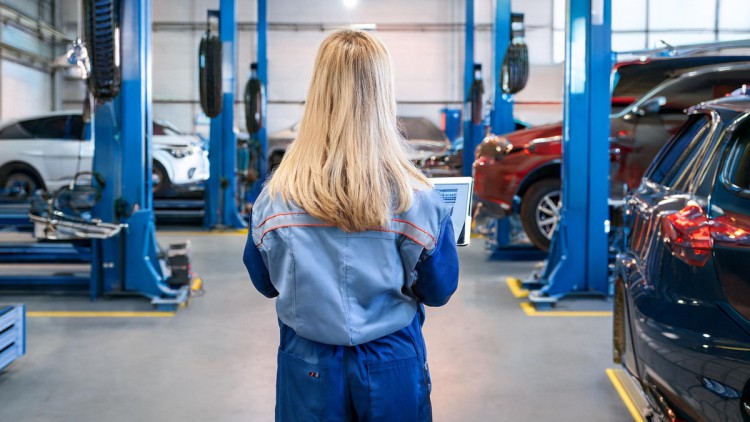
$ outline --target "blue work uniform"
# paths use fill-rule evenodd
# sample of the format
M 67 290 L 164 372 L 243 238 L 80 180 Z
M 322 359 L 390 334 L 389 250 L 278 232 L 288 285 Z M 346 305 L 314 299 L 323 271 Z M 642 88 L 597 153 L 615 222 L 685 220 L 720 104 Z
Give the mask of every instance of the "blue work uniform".
M 387 226 L 362 232 L 349 233 L 311 216 L 298 206 L 270 196 L 265 188 L 254 204 L 244 261 L 255 288 L 269 298 L 275 297 L 280 329 L 280 345 L 278 355 L 276 421 L 431 421 L 430 379 L 421 327 L 424 321 L 424 305 L 440 306 L 446 303 L 457 287 L 458 259 L 449 209 L 435 191 L 415 191 L 412 208 L 390 220 Z

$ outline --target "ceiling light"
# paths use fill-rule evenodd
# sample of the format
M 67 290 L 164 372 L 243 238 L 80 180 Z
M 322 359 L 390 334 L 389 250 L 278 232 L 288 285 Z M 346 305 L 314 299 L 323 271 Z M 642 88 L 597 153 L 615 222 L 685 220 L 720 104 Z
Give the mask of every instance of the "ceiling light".
M 343 0 L 343 3 L 345 7 L 350 9 L 356 6 L 357 2 L 357 0 Z

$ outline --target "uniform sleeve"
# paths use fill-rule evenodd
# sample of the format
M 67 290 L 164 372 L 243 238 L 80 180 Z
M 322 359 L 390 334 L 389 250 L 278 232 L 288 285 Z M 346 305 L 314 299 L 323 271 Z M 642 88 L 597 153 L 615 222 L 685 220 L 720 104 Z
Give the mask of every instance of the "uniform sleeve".
M 264 261 L 260 250 L 256 247 L 252 237 L 252 230 L 249 230 L 244 252 L 243 261 L 254 286 L 260 293 L 269 298 L 277 297 L 279 294 L 271 282 L 268 269 Z M 249 220 L 252 225 L 252 213 Z
M 457 288 L 459 267 L 457 249 L 450 214 L 441 221 L 440 232 L 436 246 L 429 256 L 419 262 L 416 267 L 417 279 L 412 289 L 418 299 L 427 306 L 440 306 L 445 305 Z

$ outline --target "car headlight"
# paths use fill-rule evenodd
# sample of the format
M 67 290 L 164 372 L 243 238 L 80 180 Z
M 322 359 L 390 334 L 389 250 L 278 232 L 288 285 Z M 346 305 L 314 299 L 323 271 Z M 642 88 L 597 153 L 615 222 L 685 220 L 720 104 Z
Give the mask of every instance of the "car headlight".
M 493 135 L 491 135 L 484 138 L 482 142 L 477 147 L 475 151 L 475 158 L 486 157 L 491 158 L 496 160 L 500 159 L 511 152 L 513 149 L 513 144 L 508 141 L 505 137 Z
M 187 147 L 172 147 L 168 148 L 163 148 L 168 152 L 175 158 L 180 159 L 193 154 L 193 148 Z

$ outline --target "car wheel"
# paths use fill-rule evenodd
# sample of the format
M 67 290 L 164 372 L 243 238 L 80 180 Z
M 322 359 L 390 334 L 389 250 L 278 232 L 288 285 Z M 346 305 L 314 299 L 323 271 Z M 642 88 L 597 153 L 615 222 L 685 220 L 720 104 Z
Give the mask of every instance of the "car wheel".
M 201 40 L 199 47 L 199 89 L 200 103 L 203 110 L 206 115 L 211 118 L 217 117 L 221 113 L 223 105 L 222 86 L 222 43 L 218 36 L 207 34 Z
M 561 201 L 561 184 L 559 179 L 542 179 L 531 186 L 526 192 L 522 200 L 520 214 L 523 226 L 526 233 L 533 244 L 538 248 L 544 251 L 548 251 L 551 238 L 560 219 Z
M 164 167 L 158 162 L 154 160 L 152 167 L 152 191 L 155 196 L 160 196 L 165 194 L 170 190 L 171 183 Z
M 42 185 L 38 178 L 30 172 L 21 170 L 11 170 L 8 174 L 3 177 L 1 184 L 5 193 L 12 198 L 26 198 L 32 195 L 36 191 L 42 187 Z

